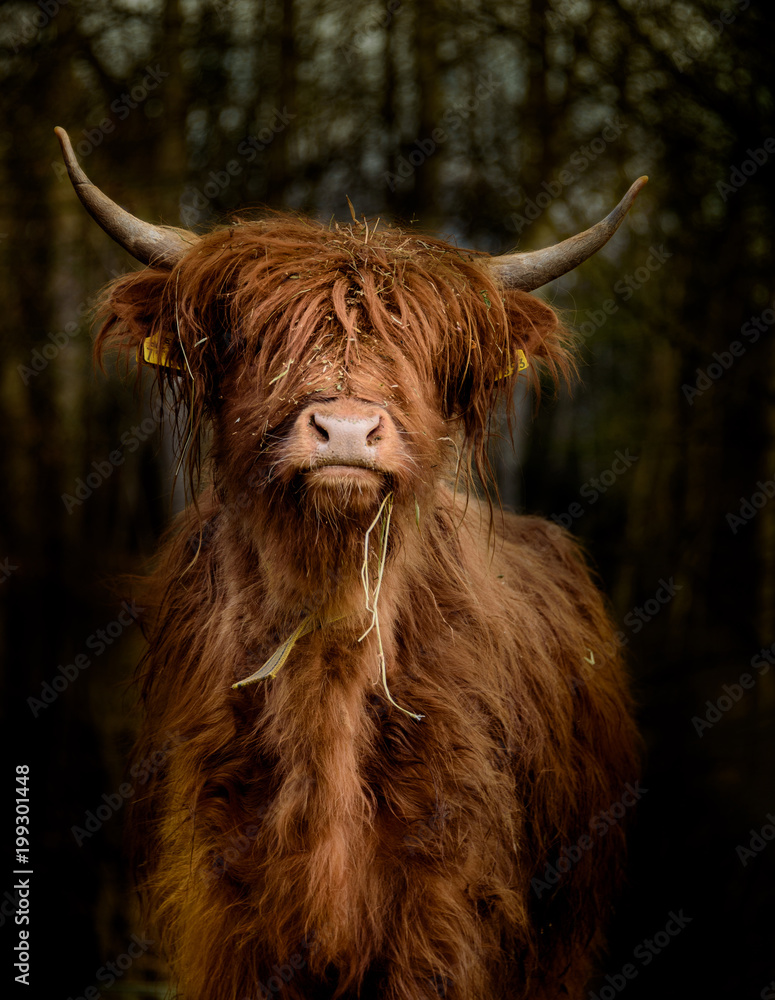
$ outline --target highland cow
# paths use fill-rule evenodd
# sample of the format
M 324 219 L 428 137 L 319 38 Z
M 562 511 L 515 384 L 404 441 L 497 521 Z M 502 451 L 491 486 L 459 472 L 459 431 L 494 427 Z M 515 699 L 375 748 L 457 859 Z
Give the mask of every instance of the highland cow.
M 513 397 L 514 379 L 565 378 L 574 368 L 567 338 L 553 310 L 529 292 L 581 263 L 612 236 L 644 180 L 638 181 L 611 215 L 590 230 L 544 251 L 492 257 L 377 222 L 326 225 L 286 215 L 237 222 L 201 236 L 141 223 L 89 183 L 58 129 L 74 189 L 100 226 L 148 267 L 112 282 L 104 296 L 97 354 L 117 345 L 157 379 L 177 418 L 190 481 L 201 485 L 166 537 L 142 598 L 148 647 L 140 672 L 144 719 L 136 755 L 145 760 L 174 733 L 174 743 L 135 804 L 131 822 L 143 899 L 183 997 L 194 1000 L 363 998 L 367 1000 L 581 998 L 599 952 L 623 860 L 623 822 L 599 830 L 599 816 L 637 796 L 637 744 L 622 664 L 602 600 L 578 547 L 562 529 L 539 518 L 504 513 L 464 483 L 471 469 L 487 482 L 487 436 L 499 402 Z M 210 433 L 209 458 L 201 465 L 203 433 Z

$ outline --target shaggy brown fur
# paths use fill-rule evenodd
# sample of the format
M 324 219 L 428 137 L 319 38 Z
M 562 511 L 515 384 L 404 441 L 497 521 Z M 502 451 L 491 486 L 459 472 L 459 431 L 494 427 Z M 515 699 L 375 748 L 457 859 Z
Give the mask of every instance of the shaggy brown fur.
M 186 1000 L 363 998 L 389 1000 L 582 997 L 624 855 L 621 823 L 596 836 L 593 819 L 614 804 L 637 774 L 636 743 L 620 664 L 603 604 L 574 543 L 559 529 L 535 518 L 499 515 L 454 489 L 458 444 L 483 471 L 489 418 L 516 376 L 500 378 L 521 350 L 559 376 L 571 368 L 555 314 L 531 295 L 498 289 L 481 256 L 395 229 L 342 228 L 279 217 L 220 230 L 201 239 L 171 271 L 151 268 L 118 280 L 108 292 L 98 352 L 116 342 L 133 353 L 149 333 L 164 337 L 184 374 L 157 369 L 189 445 L 189 474 L 196 479 L 201 431 L 213 425 L 210 483 L 172 528 L 144 596 L 148 649 L 143 674 L 145 721 L 137 753 L 144 758 L 172 738 L 173 749 L 133 814 L 141 877 L 149 912 Z M 319 401 L 360 400 L 379 408 L 398 430 L 376 472 L 318 479 L 297 453 L 298 415 Z M 418 722 L 390 704 L 381 685 L 376 631 L 359 641 L 370 621 L 361 580 L 365 533 L 387 493 L 395 499 L 378 610 L 389 688 L 398 705 L 425 716 Z M 310 613 L 322 624 L 297 642 L 278 676 L 236 692 L 231 685 L 254 672 Z M 543 875 L 565 846 L 577 860 L 549 887 Z M 378 571 L 376 555 L 368 565 L 372 584 Z

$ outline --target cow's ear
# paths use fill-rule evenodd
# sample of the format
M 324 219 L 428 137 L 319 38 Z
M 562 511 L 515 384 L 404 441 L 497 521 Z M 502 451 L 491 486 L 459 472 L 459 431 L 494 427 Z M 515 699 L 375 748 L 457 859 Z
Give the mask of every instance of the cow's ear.
M 555 311 L 543 301 L 525 291 L 505 289 L 496 284 L 490 271 L 456 261 L 456 268 L 465 272 L 468 280 L 466 294 L 457 294 L 455 287 L 444 301 L 448 332 L 437 377 L 442 389 L 442 413 L 444 417 L 460 419 L 469 442 L 483 442 L 490 432 L 492 416 L 500 402 L 506 401 L 507 413 L 513 405 L 513 383 L 521 374 L 539 390 L 539 375 L 546 372 L 556 383 L 568 379 L 575 371 L 568 345 L 568 335 Z
M 97 319 L 101 323 L 95 345 L 95 358 L 103 368 L 106 356 L 114 348 L 129 363 L 142 356 L 144 339 L 159 332 L 162 320 L 164 291 L 170 272 L 148 267 L 143 271 L 122 276 L 111 283 L 103 290 L 97 311 Z
M 124 276 L 111 283 L 104 291 L 97 315 L 101 325 L 95 345 L 95 357 L 102 366 L 107 352 L 114 348 L 129 366 L 136 361 L 140 373 L 148 371 L 162 383 L 176 385 L 181 379 L 190 386 L 193 381 L 196 392 L 210 399 L 216 371 L 216 346 L 213 335 L 221 324 L 211 322 L 176 299 L 176 274 L 165 269 L 148 268 L 143 271 Z
M 575 368 L 569 350 L 569 335 L 554 309 L 532 294 L 516 290 L 504 291 L 504 303 L 508 320 L 510 345 L 523 352 L 528 366 L 533 369 L 536 361 L 542 361 L 555 379 L 569 378 Z
M 217 383 L 219 379 L 218 340 L 223 338 L 215 304 L 202 309 L 190 299 L 176 293 L 184 283 L 179 279 L 178 264 L 173 270 L 152 267 L 117 279 L 105 289 L 96 314 L 101 325 L 95 344 L 95 358 L 102 366 L 107 352 L 114 348 L 129 370 L 136 366 L 138 377 L 149 375 L 157 383 L 160 398 L 170 411 L 174 446 L 178 450 L 192 497 L 198 494 L 203 442 L 208 424 L 218 398 Z

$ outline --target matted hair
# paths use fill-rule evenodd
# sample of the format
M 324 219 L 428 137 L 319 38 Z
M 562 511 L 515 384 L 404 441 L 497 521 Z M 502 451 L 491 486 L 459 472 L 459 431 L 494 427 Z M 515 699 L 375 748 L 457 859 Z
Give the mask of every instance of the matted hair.
M 619 650 L 602 600 L 578 548 L 562 529 L 536 518 L 490 518 L 486 505 L 460 497 L 447 481 L 455 465 L 454 434 L 486 480 L 486 438 L 497 403 L 511 398 L 520 350 L 534 382 L 541 365 L 556 379 L 573 370 L 566 337 L 552 309 L 527 293 L 501 289 L 480 255 L 388 226 L 326 226 L 286 215 L 222 228 L 201 238 L 170 268 L 152 267 L 114 282 L 105 293 L 97 353 L 116 343 L 132 356 L 149 336 L 169 354 L 154 374 L 178 416 L 181 438 L 197 440 L 207 421 L 213 422 L 212 482 L 171 528 L 141 597 L 148 648 L 142 669 L 145 716 L 135 758 L 141 762 L 172 741 L 161 766 L 133 799 L 132 829 L 145 904 L 185 996 L 194 1000 L 243 1000 L 278 987 L 289 1000 L 356 997 L 389 1000 L 582 997 L 622 866 L 623 822 L 594 833 L 599 816 L 618 803 L 637 774 L 637 745 Z M 397 421 L 404 459 L 377 499 L 395 501 L 380 565 L 364 556 L 364 536 L 376 510 L 355 517 L 299 487 L 283 451 L 288 430 L 309 401 L 351 396 L 377 401 Z M 296 635 L 287 666 L 261 684 L 233 689 L 289 640 Z M 369 631 L 369 582 L 378 571 L 380 632 Z M 192 480 L 200 457 L 196 443 L 187 456 Z M 311 611 L 319 617 L 306 634 L 300 628 Z
M 388 401 L 417 383 L 446 419 L 457 418 L 463 430 L 463 440 L 484 483 L 489 480 L 486 447 L 491 418 L 500 400 L 511 408 L 517 351 L 523 350 L 529 362 L 526 376 L 538 390 L 541 369 L 556 381 L 574 371 L 568 336 L 551 307 L 527 292 L 503 289 L 492 275 L 486 254 L 459 249 L 439 239 L 383 224 L 326 224 L 277 212 L 263 220 L 218 229 L 203 237 L 171 268 L 150 268 L 117 279 L 105 292 L 96 347 L 98 357 L 117 344 L 133 359 L 147 336 L 167 343 L 171 367 L 152 366 L 178 419 L 182 438 L 198 440 L 205 421 L 216 409 L 225 371 L 250 366 L 258 395 L 254 400 L 270 430 L 310 394 L 344 392 L 355 363 L 361 377 L 372 363 L 372 380 Z M 190 474 L 199 465 L 199 450 L 193 446 L 188 453 Z

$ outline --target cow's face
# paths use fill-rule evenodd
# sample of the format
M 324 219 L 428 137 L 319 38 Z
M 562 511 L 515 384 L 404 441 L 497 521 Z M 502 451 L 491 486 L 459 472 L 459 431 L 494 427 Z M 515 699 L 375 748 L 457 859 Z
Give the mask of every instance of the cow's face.
M 277 490 L 317 518 L 345 519 L 357 510 L 367 514 L 388 490 L 399 504 L 430 490 L 449 467 L 447 446 L 458 440 L 481 473 L 487 468 L 486 439 L 497 398 L 509 399 L 520 356 L 524 356 L 535 375 L 535 360 L 545 359 L 555 374 L 567 374 L 570 364 L 559 337 L 554 312 L 527 293 L 570 271 L 598 251 L 617 230 L 647 178 L 638 178 L 613 212 L 588 230 L 544 250 L 490 257 L 468 253 L 441 241 L 368 223 L 328 227 L 287 216 L 223 229 L 204 237 L 151 225 L 129 215 L 92 184 L 78 165 L 66 131 L 56 128 L 67 169 L 79 197 L 94 219 L 138 260 L 152 267 L 115 283 L 105 298 L 97 354 L 112 342 L 139 353 L 150 336 L 178 370 L 158 366 L 159 381 L 171 398 L 188 451 L 188 471 L 193 479 L 199 464 L 198 444 L 207 420 L 213 420 L 216 485 L 243 507 L 251 507 L 251 490 L 259 492 L 265 507 Z
M 464 254 L 450 245 L 382 226 L 376 233 L 354 226 L 330 229 L 313 222 L 282 218 L 263 223 L 247 223 L 206 236 L 169 272 L 144 272 L 117 283 L 107 307 L 116 319 L 112 335 L 130 330 L 134 344 L 150 335 L 165 345 L 171 367 L 157 370 L 180 407 L 212 422 L 215 480 L 228 499 L 240 500 L 239 509 L 268 504 L 314 521 L 368 523 L 388 492 L 398 505 L 414 511 L 468 453 L 481 462 L 492 412 L 500 396 L 510 397 L 522 353 L 534 374 L 540 358 L 560 366 L 565 359 L 553 311 L 525 292 L 502 290 L 477 255 Z

